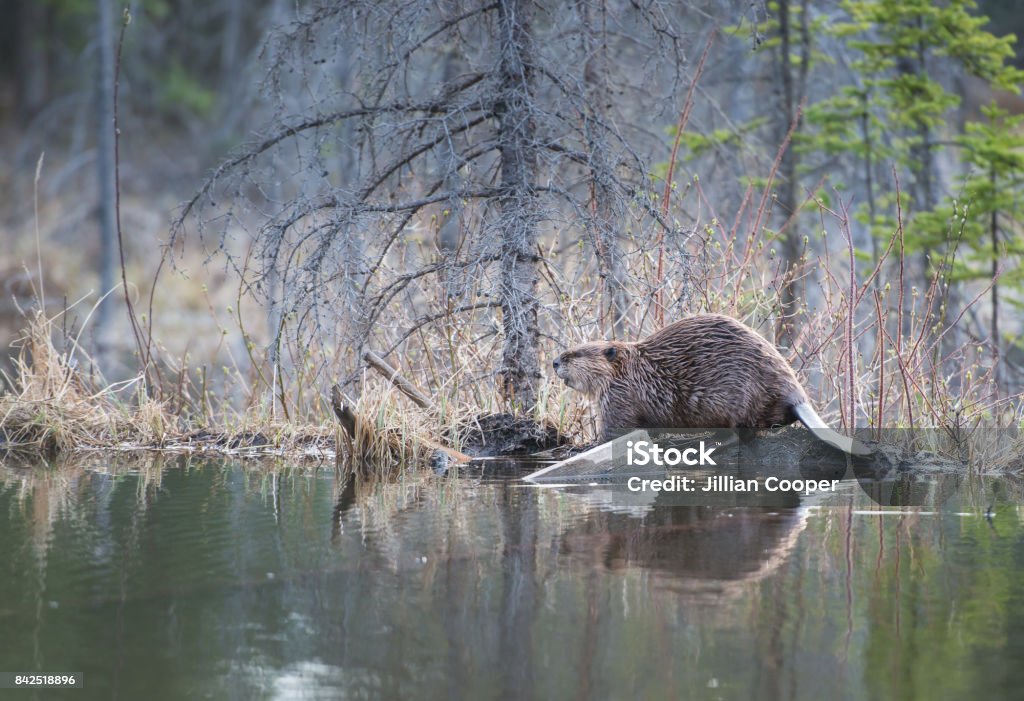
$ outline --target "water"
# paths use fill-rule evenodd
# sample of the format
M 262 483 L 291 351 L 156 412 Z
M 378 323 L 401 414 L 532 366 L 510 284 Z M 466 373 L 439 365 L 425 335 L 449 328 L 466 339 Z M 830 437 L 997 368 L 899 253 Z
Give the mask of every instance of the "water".
M 787 509 L 685 506 L 630 511 L 561 491 L 526 487 L 515 478 L 532 467 L 489 465 L 455 479 L 412 474 L 395 484 L 338 484 L 332 469 L 272 471 L 229 463 L 174 460 L 113 468 L 109 463 L 58 470 L 0 468 L 0 671 L 84 674 L 84 689 L 0 691 L 0 698 L 151 699 L 458 698 L 699 699 L 906 699 L 1019 698 L 1024 684 L 1024 512 L 1019 484 L 1006 479 L 964 479 L 931 506 L 882 513 L 852 485 L 830 506 L 797 506 Z

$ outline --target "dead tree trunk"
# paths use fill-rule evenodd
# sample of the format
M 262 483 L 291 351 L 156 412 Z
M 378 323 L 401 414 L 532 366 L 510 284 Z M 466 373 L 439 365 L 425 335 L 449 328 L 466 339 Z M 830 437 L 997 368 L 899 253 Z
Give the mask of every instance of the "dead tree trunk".
M 601 130 L 595 122 L 595 117 L 606 120 L 610 98 L 607 86 L 608 74 L 605 17 L 605 6 L 599 8 L 600 17 L 593 18 L 591 2 L 580 2 L 580 10 L 584 27 L 581 37 L 588 57 L 584 66 L 583 75 L 586 94 L 591 110 L 584 114 L 584 127 L 589 158 L 591 163 L 589 175 L 590 182 L 591 230 L 596 251 L 604 298 L 599 322 L 603 322 L 606 313 L 611 318 L 612 338 L 623 338 L 625 331 L 625 319 L 628 309 L 625 287 L 626 272 L 618 228 L 619 222 L 613 207 L 615 197 L 609 186 L 614 167 L 605 155 L 608 145 L 601 136 Z M 598 20 L 601 28 L 594 27 Z
M 537 205 L 534 187 L 537 159 L 534 138 L 532 69 L 528 62 L 532 53 L 531 32 L 532 5 L 530 0 L 502 0 L 498 3 L 500 60 L 500 91 L 495 110 L 499 120 L 502 194 L 500 198 L 500 301 L 502 309 L 504 338 L 499 376 L 503 399 L 516 412 L 529 411 L 535 406 L 540 375 L 538 352 L 538 304 L 536 289 L 538 280 Z
M 109 293 L 115 284 L 115 273 L 117 265 L 117 234 L 116 229 L 114 115 L 113 93 L 114 79 L 114 20 L 111 0 L 97 0 L 98 51 L 95 95 L 96 103 L 98 205 L 100 245 L 99 275 L 100 279 L 99 292 L 101 296 Z M 112 309 L 114 304 L 112 295 L 98 305 L 95 329 L 96 357 L 102 371 L 110 372 L 112 360 Z
M 45 38 L 51 30 L 48 26 L 54 9 L 51 5 L 41 2 L 21 2 L 14 5 L 14 21 L 18 29 L 16 34 L 17 68 L 15 75 L 17 94 L 18 116 L 21 125 L 27 126 L 45 105 L 50 91 L 50 54 Z M 6 18 L 11 21 L 9 11 Z

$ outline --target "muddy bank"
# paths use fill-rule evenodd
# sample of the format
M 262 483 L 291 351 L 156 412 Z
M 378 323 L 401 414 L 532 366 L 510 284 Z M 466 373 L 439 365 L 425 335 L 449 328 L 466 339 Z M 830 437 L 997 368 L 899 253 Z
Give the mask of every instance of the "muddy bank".
M 458 429 L 459 436 L 463 451 L 473 457 L 527 455 L 562 449 L 569 449 L 572 445 L 571 437 L 561 434 L 555 426 L 507 413 L 498 413 L 478 417 L 474 421 L 463 424 Z

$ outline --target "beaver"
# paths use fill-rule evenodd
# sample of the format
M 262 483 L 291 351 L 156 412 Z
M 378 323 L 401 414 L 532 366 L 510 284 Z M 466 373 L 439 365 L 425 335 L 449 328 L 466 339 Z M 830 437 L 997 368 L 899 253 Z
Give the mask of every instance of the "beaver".
M 609 441 L 624 430 L 644 427 L 687 428 L 767 429 L 800 421 L 822 441 L 851 455 L 869 455 L 866 446 L 829 428 L 814 409 L 792 368 L 773 345 L 743 323 L 724 315 L 702 314 L 676 321 L 639 342 L 591 342 L 570 349 L 552 361 L 556 373 L 566 384 L 597 401 L 603 441 Z

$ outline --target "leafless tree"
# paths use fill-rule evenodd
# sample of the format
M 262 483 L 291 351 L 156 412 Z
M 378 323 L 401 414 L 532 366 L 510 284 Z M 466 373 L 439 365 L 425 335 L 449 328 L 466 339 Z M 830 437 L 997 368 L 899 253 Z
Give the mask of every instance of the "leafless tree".
M 463 314 L 477 319 L 482 333 L 500 327 L 501 345 L 494 370 L 507 407 L 527 411 L 535 404 L 540 377 L 539 341 L 557 316 L 558 279 L 572 268 L 573 238 L 588 240 L 587 255 L 596 255 L 613 324 L 620 328 L 627 309 L 620 232 L 632 225 L 634 246 L 642 250 L 661 226 L 678 254 L 681 240 L 652 200 L 651 165 L 638 144 L 652 141 L 650 135 L 624 126 L 623 111 L 672 114 L 685 60 L 675 4 L 581 0 L 571 5 L 520 0 L 424 2 L 369 2 L 350 0 L 319 6 L 276 33 L 264 51 L 271 63 L 265 90 L 276 97 L 279 116 L 260 139 L 224 162 L 181 211 L 175 237 L 194 217 L 205 240 L 214 242 L 257 294 L 280 305 L 272 347 L 279 347 L 287 334 L 307 347 L 311 338 L 337 339 L 336 352 L 354 359 L 368 342 L 393 352 L 420 325 Z M 248 257 L 237 255 L 230 239 L 241 227 L 248 231 L 256 248 Z M 541 236 L 557 232 L 562 245 L 552 257 L 540 247 Z M 348 171 L 336 171 L 340 151 L 347 154 Z M 221 197 L 234 203 L 220 212 Z
M 95 89 L 98 198 L 97 209 L 99 220 L 100 258 L 99 264 L 100 294 L 105 296 L 114 287 L 117 259 L 117 245 L 115 183 L 114 110 L 113 92 L 115 61 L 115 19 L 111 0 L 97 0 L 97 33 L 98 55 L 96 69 Z M 109 371 L 111 362 L 113 301 L 109 297 L 100 303 L 97 313 L 95 331 L 98 362 L 104 371 Z

